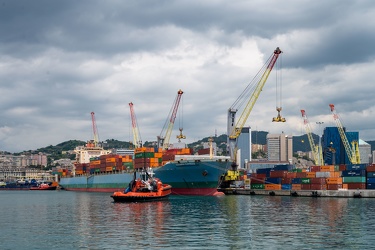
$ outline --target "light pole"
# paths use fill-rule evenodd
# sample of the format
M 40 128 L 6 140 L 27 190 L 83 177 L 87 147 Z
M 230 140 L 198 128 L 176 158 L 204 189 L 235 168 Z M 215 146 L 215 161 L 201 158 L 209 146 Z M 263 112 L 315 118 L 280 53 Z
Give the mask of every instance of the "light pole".
M 316 122 L 316 125 L 317 123 L 319 128 L 318 132 L 319 130 L 318 134 L 319 132 L 318 137 L 319 142 L 318 145 L 318 151 L 319 157 L 318 155 L 319 160 L 319 164 L 323 165 L 324 163 L 322 158 L 321 160 L 322 155 L 321 140 L 321 125 L 325 123 L 323 122 Z

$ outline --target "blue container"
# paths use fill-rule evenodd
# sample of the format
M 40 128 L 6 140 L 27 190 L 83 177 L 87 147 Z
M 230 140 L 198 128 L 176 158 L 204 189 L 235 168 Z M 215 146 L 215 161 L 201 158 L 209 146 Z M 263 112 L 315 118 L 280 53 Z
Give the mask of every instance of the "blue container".
M 367 166 L 367 164 L 347 164 L 346 166 L 346 170 L 365 170 Z
M 367 177 L 371 178 L 374 177 L 375 177 L 375 172 L 367 172 Z
M 301 178 L 293 178 L 292 180 L 292 184 L 301 184 Z
M 282 180 L 282 178 L 266 178 L 265 181 L 266 184 L 281 184 Z
M 275 165 L 273 169 L 275 170 L 288 171 L 290 172 L 294 170 L 292 169 L 295 169 L 295 166 L 294 165 L 290 165 L 285 164 L 281 165 Z
M 258 168 L 256 171 L 256 173 L 261 174 L 266 174 L 268 177 L 270 172 L 273 168 Z
M 367 178 L 366 182 L 367 180 L 367 183 L 371 183 L 375 184 L 375 178 Z
M 291 190 L 292 188 L 292 184 L 282 184 L 281 187 L 282 190 Z
M 375 189 L 375 183 L 367 183 L 366 185 L 366 189 Z
M 342 177 L 360 176 L 366 176 L 366 170 L 344 170 L 346 171 L 342 171 Z

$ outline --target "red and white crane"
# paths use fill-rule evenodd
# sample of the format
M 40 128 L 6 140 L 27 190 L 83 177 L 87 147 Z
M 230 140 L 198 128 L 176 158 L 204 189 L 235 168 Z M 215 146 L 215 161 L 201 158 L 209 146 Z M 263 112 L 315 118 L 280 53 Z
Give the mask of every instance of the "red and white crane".
M 178 90 L 177 95 L 171 109 L 170 114 L 171 114 L 165 123 L 163 128 L 159 136 L 157 137 L 158 147 L 163 149 L 164 150 L 168 148 L 169 148 L 169 142 L 170 138 L 173 128 L 177 113 L 179 105 L 183 93 L 182 89 Z M 181 134 L 182 132 L 182 128 L 180 128 Z
M 133 139 L 133 144 L 135 148 L 139 148 L 142 147 L 142 142 L 141 137 L 139 132 L 138 127 L 136 116 L 134 110 L 134 105 L 131 101 L 129 104 L 130 110 L 131 119 L 132 123 Z

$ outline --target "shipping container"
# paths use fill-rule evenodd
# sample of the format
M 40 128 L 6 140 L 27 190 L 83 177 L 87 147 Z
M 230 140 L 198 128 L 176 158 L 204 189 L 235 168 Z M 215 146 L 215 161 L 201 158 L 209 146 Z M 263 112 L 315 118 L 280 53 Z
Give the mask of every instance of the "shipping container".
M 346 171 L 342 171 L 342 177 L 357 176 L 366 176 L 366 170 L 344 170 Z
M 263 189 L 268 190 L 281 190 L 281 184 L 265 184 L 265 188 Z
M 343 179 L 343 183 L 366 183 L 366 177 L 364 176 L 353 176 L 351 177 L 342 177 Z
M 301 190 L 301 184 L 292 184 L 292 190 Z
M 251 189 L 264 189 L 264 184 L 251 183 Z
M 343 184 L 343 180 L 342 177 L 332 177 L 330 178 L 326 178 L 326 182 L 328 185 Z
M 366 183 L 347 183 L 348 187 L 348 189 L 366 189 Z

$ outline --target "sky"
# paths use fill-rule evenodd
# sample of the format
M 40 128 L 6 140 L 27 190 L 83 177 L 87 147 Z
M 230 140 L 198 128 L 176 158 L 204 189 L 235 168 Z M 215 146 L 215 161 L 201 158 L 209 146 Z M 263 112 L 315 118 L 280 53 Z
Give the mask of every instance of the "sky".
M 204 1 L 186 0 L 133 0 L 84 0 L 80 1 L 66 0 L 1 0 L 0 8 L 0 151 L 17 152 L 36 149 L 70 140 L 93 140 L 91 113 L 94 111 L 99 140 L 114 139 L 124 141 L 133 141 L 129 103 L 133 102 L 141 141 L 155 141 L 169 117 L 179 89 L 183 91 L 170 142 L 176 142 L 179 128 L 183 128 L 186 144 L 203 138 L 227 133 L 227 111 L 261 69 L 277 47 L 283 51 L 265 84 L 245 124 L 253 130 L 264 131 L 275 134 L 282 133 L 298 136 L 306 133 L 300 110 L 305 109 L 313 134 L 321 134 L 325 126 L 335 126 L 329 104 L 334 104 L 342 124 L 349 131 L 358 131 L 362 140 L 375 140 L 375 100 L 374 96 L 375 48 L 375 2 L 371 0 L 342 1 L 274 0 L 235 1 L 217 0 Z M 286 119 L 286 123 L 273 123 L 271 119 L 277 115 L 277 106 L 282 106 L 281 116 Z

